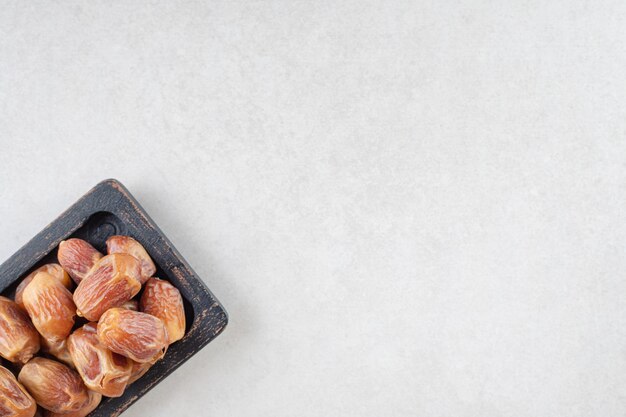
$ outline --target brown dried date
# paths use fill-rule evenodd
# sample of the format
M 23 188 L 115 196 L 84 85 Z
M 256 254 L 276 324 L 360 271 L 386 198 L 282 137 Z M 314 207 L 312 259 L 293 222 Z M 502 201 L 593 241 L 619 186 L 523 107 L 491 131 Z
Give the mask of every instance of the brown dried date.
M 156 278 L 151 278 L 146 282 L 144 291 L 141 298 L 140 305 L 141 311 L 157 317 L 162 320 L 166 327 L 168 332 L 168 343 L 170 344 L 183 338 L 185 333 L 186 321 L 182 297 L 178 289 L 167 281 Z
M 14 301 L 24 309 L 22 298 L 23 292 L 26 287 L 39 272 L 46 272 L 63 284 L 66 288 L 71 289 L 72 281 L 66 271 L 58 264 L 51 263 L 53 264 L 47 264 L 35 270 L 23 279 L 16 289 Z
M 133 256 L 126 254 L 112 254 L 104 257 L 98 261 L 78 286 L 74 294 L 74 298 L 78 311 L 78 315 L 82 316 L 91 321 L 97 321 L 104 312 L 113 307 L 117 307 L 134 297 L 141 290 L 141 266 L 139 261 Z
M 90 413 L 96 409 L 100 403 L 102 398 L 101 394 L 93 391 L 89 391 L 89 400 L 87 404 L 82 408 L 78 411 L 67 413 L 56 413 L 46 410 L 44 416 L 47 417 L 86 417 Z
M 135 311 L 139 311 L 139 302 L 136 300 L 130 300 L 120 305 L 119 307 L 122 308 Z
M 142 284 L 149 278 L 155 274 L 156 270 L 156 266 L 143 246 L 134 239 L 128 236 L 111 236 L 106 242 L 107 250 L 109 254 L 120 253 L 125 253 L 133 256 L 138 259 L 141 263 L 142 276 L 141 280 Z
M 67 344 L 67 339 L 60 341 L 50 341 L 41 336 L 41 348 L 42 352 L 46 353 L 55 357 L 59 360 L 72 368 L 75 367 L 69 352 Z
M 0 366 L 0 416 L 5 417 L 33 417 L 37 411 L 37 404 L 33 398 L 22 385 L 18 382 L 13 374 L 6 368 Z
M 13 301 L 5 297 L 0 296 L 0 356 L 12 362 L 25 363 L 31 359 L 40 349 L 39 335 L 36 330 L 27 314 Z
M 133 364 L 130 378 L 127 385 L 129 385 L 135 382 L 143 376 L 154 364 L 149 362 L 143 363 L 132 361 Z
M 66 413 L 79 411 L 88 404 L 89 400 L 88 390 L 84 385 L 80 377 L 77 373 L 61 363 L 45 358 L 36 357 L 23 366 L 18 376 L 18 380 L 30 393 L 41 407 L 56 413 Z
M 83 280 L 86 275 L 95 264 L 103 255 L 87 242 L 81 239 L 73 238 L 60 242 L 58 252 L 58 259 L 63 269 L 67 271 L 74 281 L 78 284 Z
M 67 338 L 74 324 L 74 320 L 76 313 L 76 307 L 73 301 L 72 294 L 57 280 L 45 272 L 39 272 L 25 289 L 23 293 L 23 299 L 24 305 L 34 325 L 43 337 L 52 342 L 59 342 Z
M 137 362 L 144 363 L 148 362 L 153 363 L 163 357 L 167 348 L 167 331 L 162 321 L 154 316 L 148 314 L 120 308 L 112 308 L 103 314 L 98 324 L 98 336 L 101 342 L 108 348 L 113 351 L 129 358 Z
M 100 342 L 97 335 L 97 323 L 88 323 L 74 332 L 69 338 L 68 347 L 74 363 L 86 386 L 90 389 L 108 397 L 118 397 L 122 395 L 128 383 L 132 372 L 133 362 L 129 359 L 111 351 Z

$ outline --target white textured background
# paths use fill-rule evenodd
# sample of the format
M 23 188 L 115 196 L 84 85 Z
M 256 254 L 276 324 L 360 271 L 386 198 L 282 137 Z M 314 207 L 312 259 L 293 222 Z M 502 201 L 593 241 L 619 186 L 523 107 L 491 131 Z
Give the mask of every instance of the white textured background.
M 127 185 L 228 309 L 231 322 L 224 334 L 124 414 L 129 417 L 158 416 L 300 417 L 335 416 L 617 417 L 626 415 L 626 3 L 619 1 L 306 1 L 36 2 L 19 0 L 0 3 L 0 258 L 5 259 L 97 182 L 115 176 Z

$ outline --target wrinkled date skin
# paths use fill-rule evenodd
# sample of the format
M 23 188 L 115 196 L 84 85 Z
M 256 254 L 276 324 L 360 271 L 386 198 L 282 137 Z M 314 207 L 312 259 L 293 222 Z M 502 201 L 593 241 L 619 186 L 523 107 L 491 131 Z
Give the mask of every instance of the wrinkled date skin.
M 78 284 L 82 281 L 87 274 L 96 263 L 103 255 L 91 245 L 82 239 L 73 238 L 60 242 L 58 252 L 58 259 L 63 269 L 67 271 L 74 281 Z
M 0 296 L 0 356 L 12 362 L 25 363 L 29 360 L 39 351 L 40 347 L 39 335 L 36 330 L 27 314 L 14 302 L 7 298 Z
M 135 382 L 148 372 L 147 371 L 154 365 L 150 362 L 142 363 L 132 361 L 132 365 L 133 364 L 130 378 L 128 384 L 129 385 Z
M 113 308 L 103 314 L 98 324 L 98 336 L 101 342 L 108 348 L 113 351 L 140 363 L 153 363 L 163 357 L 168 346 L 167 331 L 162 321 L 156 317 L 148 314 L 120 308 Z
M 156 266 L 143 246 L 133 238 L 126 236 L 112 236 L 106 241 L 107 251 L 110 254 L 119 253 L 123 253 L 131 255 L 138 259 L 141 263 L 142 276 L 141 281 L 142 284 L 156 273 Z
M 0 416 L 5 417 L 34 417 L 37 411 L 37 405 L 34 399 L 16 379 L 10 371 L 0 365 Z
M 133 362 L 129 359 L 111 351 L 100 342 L 97 335 L 97 323 L 88 323 L 73 333 L 69 338 L 68 346 L 73 361 L 86 386 L 90 389 L 108 397 L 118 397 L 122 395 L 130 379 L 133 366 Z
M 72 281 L 67 273 L 59 264 L 53 264 L 47 264 L 37 269 L 24 278 L 18 286 L 16 290 L 15 297 L 15 301 L 20 307 L 24 308 L 22 298 L 23 292 L 26 287 L 33 279 L 39 272 L 45 272 L 49 274 L 60 282 L 69 290 L 72 286 Z
M 41 350 L 45 353 L 52 355 L 72 368 L 74 368 L 74 364 L 70 355 L 67 343 L 68 338 L 57 342 L 48 340 L 41 336 Z
M 135 311 L 139 311 L 139 302 L 136 300 L 130 300 L 120 305 L 119 307 L 122 308 Z
M 18 376 L 18 381 L 23 384 L 40 406 L 50 411 L 57 413 L 65 413 L 81 411 L 89 402 L 89 394 L 80 377 L 77 373 L 61 363 L 48 359 L 36 357 L 23 366 Z
M 85 406 L 80 410 L 75 412 L 65 413 L 56 413 L 46 410 L 44 416 L 47 417 L 86 417 L 90 413 L 96 409 L 100 403 L 102 399 L 102 395 L 99 393 L 93 391 L 89 391 L 89 400 L 86 406 Z
M 168 332 L 168 343 L 172 343 L 182 339 L 185 333 L 186 321 L 182 297 L 179 290 L 167 281 L 156 278 L 151 278 L 146 282 L 144 291 L 141 298 L 140 305 L 141 311 L 157 317 L 162 320 L 166 327 Z
M 86 277 L 79 284 L 74 294 L 74 301 L 78 309 L 78 314 L 91 321 L 98 321 L 101 315 L 110 308 L 119 306 L 134 297 L 141 290 L 141 266 L 139 260 L 129 254 L 112 254 L 104 257 L 97 262 Z
M 60 342 L 68 337 L 73 327 L 76 313 L 76 307 L 73 301 L 72 294 L 57 280 L 45 272 L 39 272 L 25 289 L 23 295 L 23 299 L 24 305 L 35 327 L 43 337 L 52 342 Z

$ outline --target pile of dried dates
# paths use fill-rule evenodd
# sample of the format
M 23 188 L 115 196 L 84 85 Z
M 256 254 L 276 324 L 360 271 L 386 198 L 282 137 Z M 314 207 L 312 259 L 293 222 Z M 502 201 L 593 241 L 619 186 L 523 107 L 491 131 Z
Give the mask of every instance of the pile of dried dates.
M 127 387 L 145 374 L 152 365 L 163 357 L 169 345 L 183 338 L 186 325 L 182 296 L 170 282 L 154 277 L 157 268 L 143 246 L 129 236 L 112 236 L 106 241 L 107 253 L 105 257 L 85 240 L 71 239 L 60 243 L 58 250 L 58 264 L 47 264 L 35 270 L 22 280 L 16 290 L 14 300 L 0 296 L 0 356 L 11 363 L 0 367 L 0 417 L 62 416 L 69 417 L 85 417 L 98 406 L 103 396 L 120 397 Z M 143 288 L 141 298 L 135 298 Z

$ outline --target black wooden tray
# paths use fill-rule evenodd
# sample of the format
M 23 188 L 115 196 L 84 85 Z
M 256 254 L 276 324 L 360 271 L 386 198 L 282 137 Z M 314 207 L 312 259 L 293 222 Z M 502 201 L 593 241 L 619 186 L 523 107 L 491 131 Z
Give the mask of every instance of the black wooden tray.
M 12 296 L 17 285 L 22 277 L 42 264 L 56 261 L 57 247 L 60 242 L 70 237 L 77 237 L 88 241 L 102 252 L 106 252 L 105 241 L 110 236 L 118 234 L 132 236 L 144 246 L 157 266 L 156 276 L 170 280 L 180 291 L 184 300 L 187 323 L 187 331 L 184 338 L 170 346 L 164 359 L 158 362 L 141 379 L 129 386 L 123 396 L 118 398 L 104 398 L 99 407 L 89 417 L 114 417 L 120 414 L 167 376 L 221 333 L 229 320 L 226 311 L 150 217 L 123 185 L 115 179 L 101 182 L 0 266 L 0 291 L 3 295 Z

